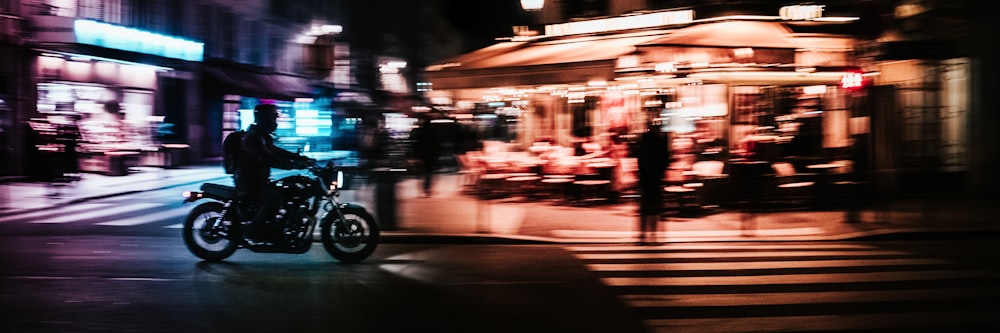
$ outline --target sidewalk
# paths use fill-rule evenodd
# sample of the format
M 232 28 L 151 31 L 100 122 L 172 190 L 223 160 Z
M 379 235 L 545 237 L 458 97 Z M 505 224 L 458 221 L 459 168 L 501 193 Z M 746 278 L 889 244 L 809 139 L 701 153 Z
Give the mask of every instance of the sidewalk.
M 459 175 L 438 175 L 430 198 L 419 197 L 419 181 L 415 179 L 404 180 L 398 184 L 399 226 L 396 236 L 455 236 L 545 242 L 578 243 L 616 243 L 633 242 L 638 229 L 637 203 L 632 202 L 584 207 L 557 204 L 550 201 L 478 200 L 460 193 Z M 845 210 L 808 210 L 756 213 L 750 223 L 742 223 L 742 213 L 724 210 L 693 218 L 669 217 L 660 223 L 662 242 L 717 241 L 803 241 L 834 240 L 920 233 L 962 233 L 1000 230 L 996 219 L 997 205 L 988 200 L 928 198 L 924 200 L 912 199 L 887 202 L 861 210 L 857 222 L 850 222 Z
M 563 205 L 549 201 L 479 200 L 461 193 L 460 177 L 454 174 L 438 174 L 431 197 L 419 197 L 419 180 L 406 177 L 397 183 L 397 226 L 383 232 L 385 242 L 457 241 L 467 242 L 614 243 L 634 242 L 638 221 L 635 202 L 584 207 Z M 694 218 L 669 217 L 661 225 L 661 240 L 668 242 L 717 241 L 805 241 L 846 239 L 894 234 L 999 231 L 996 215 L 999 206 L 985 199 L 956 198 L 952 199 L 928 198 L 889 201 L 860 211 L 860 222 L 848 222 L 844 210 L 771 212 L 756 214 L 750 223 L 741 222 L 741 213 L 722 211 Z M 106 197 L 167 188 L 177 188 L 179 201 L 181 191 L 196 190 L 204 181 L 232 185 L 231 177 L 223 173 L 218 162 L 170 169 L 142 168 L 127 176 L 107 176 L 83 173 L 81 180 L 66 186 L 54 186 L 36 183 L 12 183 L 0 185 L 0 216 Z M 361 203 L 376 215 L 373 184 L 359 180 L 352 188 L 342 191 L 341 201 Z M 274 178 L 299 171 L 276 171 Z M 337 156 L 316 156 L 320 160 Z

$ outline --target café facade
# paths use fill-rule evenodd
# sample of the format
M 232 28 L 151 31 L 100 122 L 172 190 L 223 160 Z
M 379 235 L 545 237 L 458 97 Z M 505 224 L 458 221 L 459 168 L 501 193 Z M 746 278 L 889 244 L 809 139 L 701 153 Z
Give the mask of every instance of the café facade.
M 847 27 L 857 18 L 823 16 L 822 6 L 802 6 L 793 9 L 783 8 L 772 16 L 729 16 L 695 19 L 694 10 L 678 10 L 548 25 L 540 35 L 514 37 L 426 68 L 432 87 L 430 99 L 478 114 L 500 109 L 517 134 L 508 140 L 513 149 L 527 149 L 540 139 L 565 147 L 581 141 L 610 146 L 634 138 L 656 119 L 674 141 L 673 154 L 689 160 L 680 167 L 688 171 L 695 161 L 777 160 L 795 159 L 804 164 L 836 160 L 850 164 L 858 149 L 855 144 L 869 133 L 869 117 L 858 109 L 862 89 L 878 75 L 855 56 L 856 40 Z

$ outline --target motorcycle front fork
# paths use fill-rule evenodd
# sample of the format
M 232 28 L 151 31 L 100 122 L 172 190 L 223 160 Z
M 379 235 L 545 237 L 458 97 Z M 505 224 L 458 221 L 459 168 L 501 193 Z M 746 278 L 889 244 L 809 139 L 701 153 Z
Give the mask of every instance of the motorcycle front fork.
M 334 225 L 334 230 L 341 230 L 344 226 L 341 224 L 345 223 L 346 219 L 341 208 L 341 203 L 331 200 L 327 203 L 330 207 L 326 213 L 328 218 L 334 218 L 333 223 L 340 225 Z

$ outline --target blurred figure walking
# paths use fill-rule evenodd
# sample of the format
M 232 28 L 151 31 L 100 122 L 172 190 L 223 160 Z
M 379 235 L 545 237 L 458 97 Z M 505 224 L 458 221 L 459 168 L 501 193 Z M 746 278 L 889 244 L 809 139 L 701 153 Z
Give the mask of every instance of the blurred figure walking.
M 368 170 L 381 166 L 385 154 L 385 150 L 388 143 L 387 134 L 384 128 L 384 122 L 381 115 L 377 116 L 372 115 L 364 118 L 361 132 L 359 136 L 359 143 L 360 163 L 362 168 Z
M 646 132 L 641 137 L 637 153 L 638 177 L 640 194 L 639 213 L 639 226 L 640 232 L 638 236 L 640 245 L 647 245 L 658 242 L 657 236 L 658 223 L 663 210 L 663 187 L 662 180 L 669 162 L 669 153 L 667 137 L 660 131 L 660 121 L 651 121 Z
M 424 117 L 418 122 L 418 126 L 410 133 L 413 140 L 414 155 L 420 160 L 423 179 L 422 189 L 425 197 L 431 196 L 431 191 L 433 176 L 438 166 L 439 153 L 440 149 L 440 141 L 438 133 L 432 128 L 430 118 Z

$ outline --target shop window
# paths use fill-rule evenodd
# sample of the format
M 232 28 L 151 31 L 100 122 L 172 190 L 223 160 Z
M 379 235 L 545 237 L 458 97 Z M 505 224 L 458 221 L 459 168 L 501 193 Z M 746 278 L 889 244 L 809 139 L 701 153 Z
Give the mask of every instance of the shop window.
M 572 117 L 572 135 L 576 137 L 590 137 L 593 133 L 593 127 L 591 114 L 597 107 L 597 98 L 594 96 L 587 96 L 579 103 L 571 103 L 570 105 Z
M 121 11 L 121 0 L 79 0 L 78 17 L 87 19 L 91 19 L 108 23 L 113 23 L 117 24 L 122 22 Z
M 38 15 L 58 16 L 67 17 L 74 17 L 77 15 L 76 4 L 76 0 L 50 0 L 44 1 L 30 5 L 34 7 L 34 13 Z
M 14 7 L 12 3 L 12 0 L 0 0 L 0 13 L 8 14 L 13 13 L 13 9 Z
M 677 87 L 677 95 L 673 102 L 665 103 L 665 107 L 661 117 L 665 119 L 664 124 L 668 126 L 670 131 L 674 133 L 672 145 L 677 164 L 673 167 L 688 171 L 696 162 L 703 161 L 719 160 L 723 158 L 726 150 L 725 129 L 728 113 L 727 87 L 721 84 L 698 84 Z
M 352 132 L 357 122 L 354 118 L 338 119 L 336 125 L 333 110 L 319 107 L 323 103 L 318 103 L 311 99 L 303 99 L 295 102 L 279 101 L 272 101 L 279 108 L 278 128 L 274 133 L 277 138 L 276 144 L 290 151 L 330 151 L 334 135 L 342 136 L 346 132 Z M 239 124 L 237 128 L 246 129 L 254 122 L 253 108 L 264 101 L 254 98 L 242 98 L 238 110 L 232 115 L 238 115 Z M 225 123 L 231 123 L 232 117 L 227 115 Z M 225 130 L 233 125 L 225 125 Z M 330 101 L 326 100 L 327 106 Z

